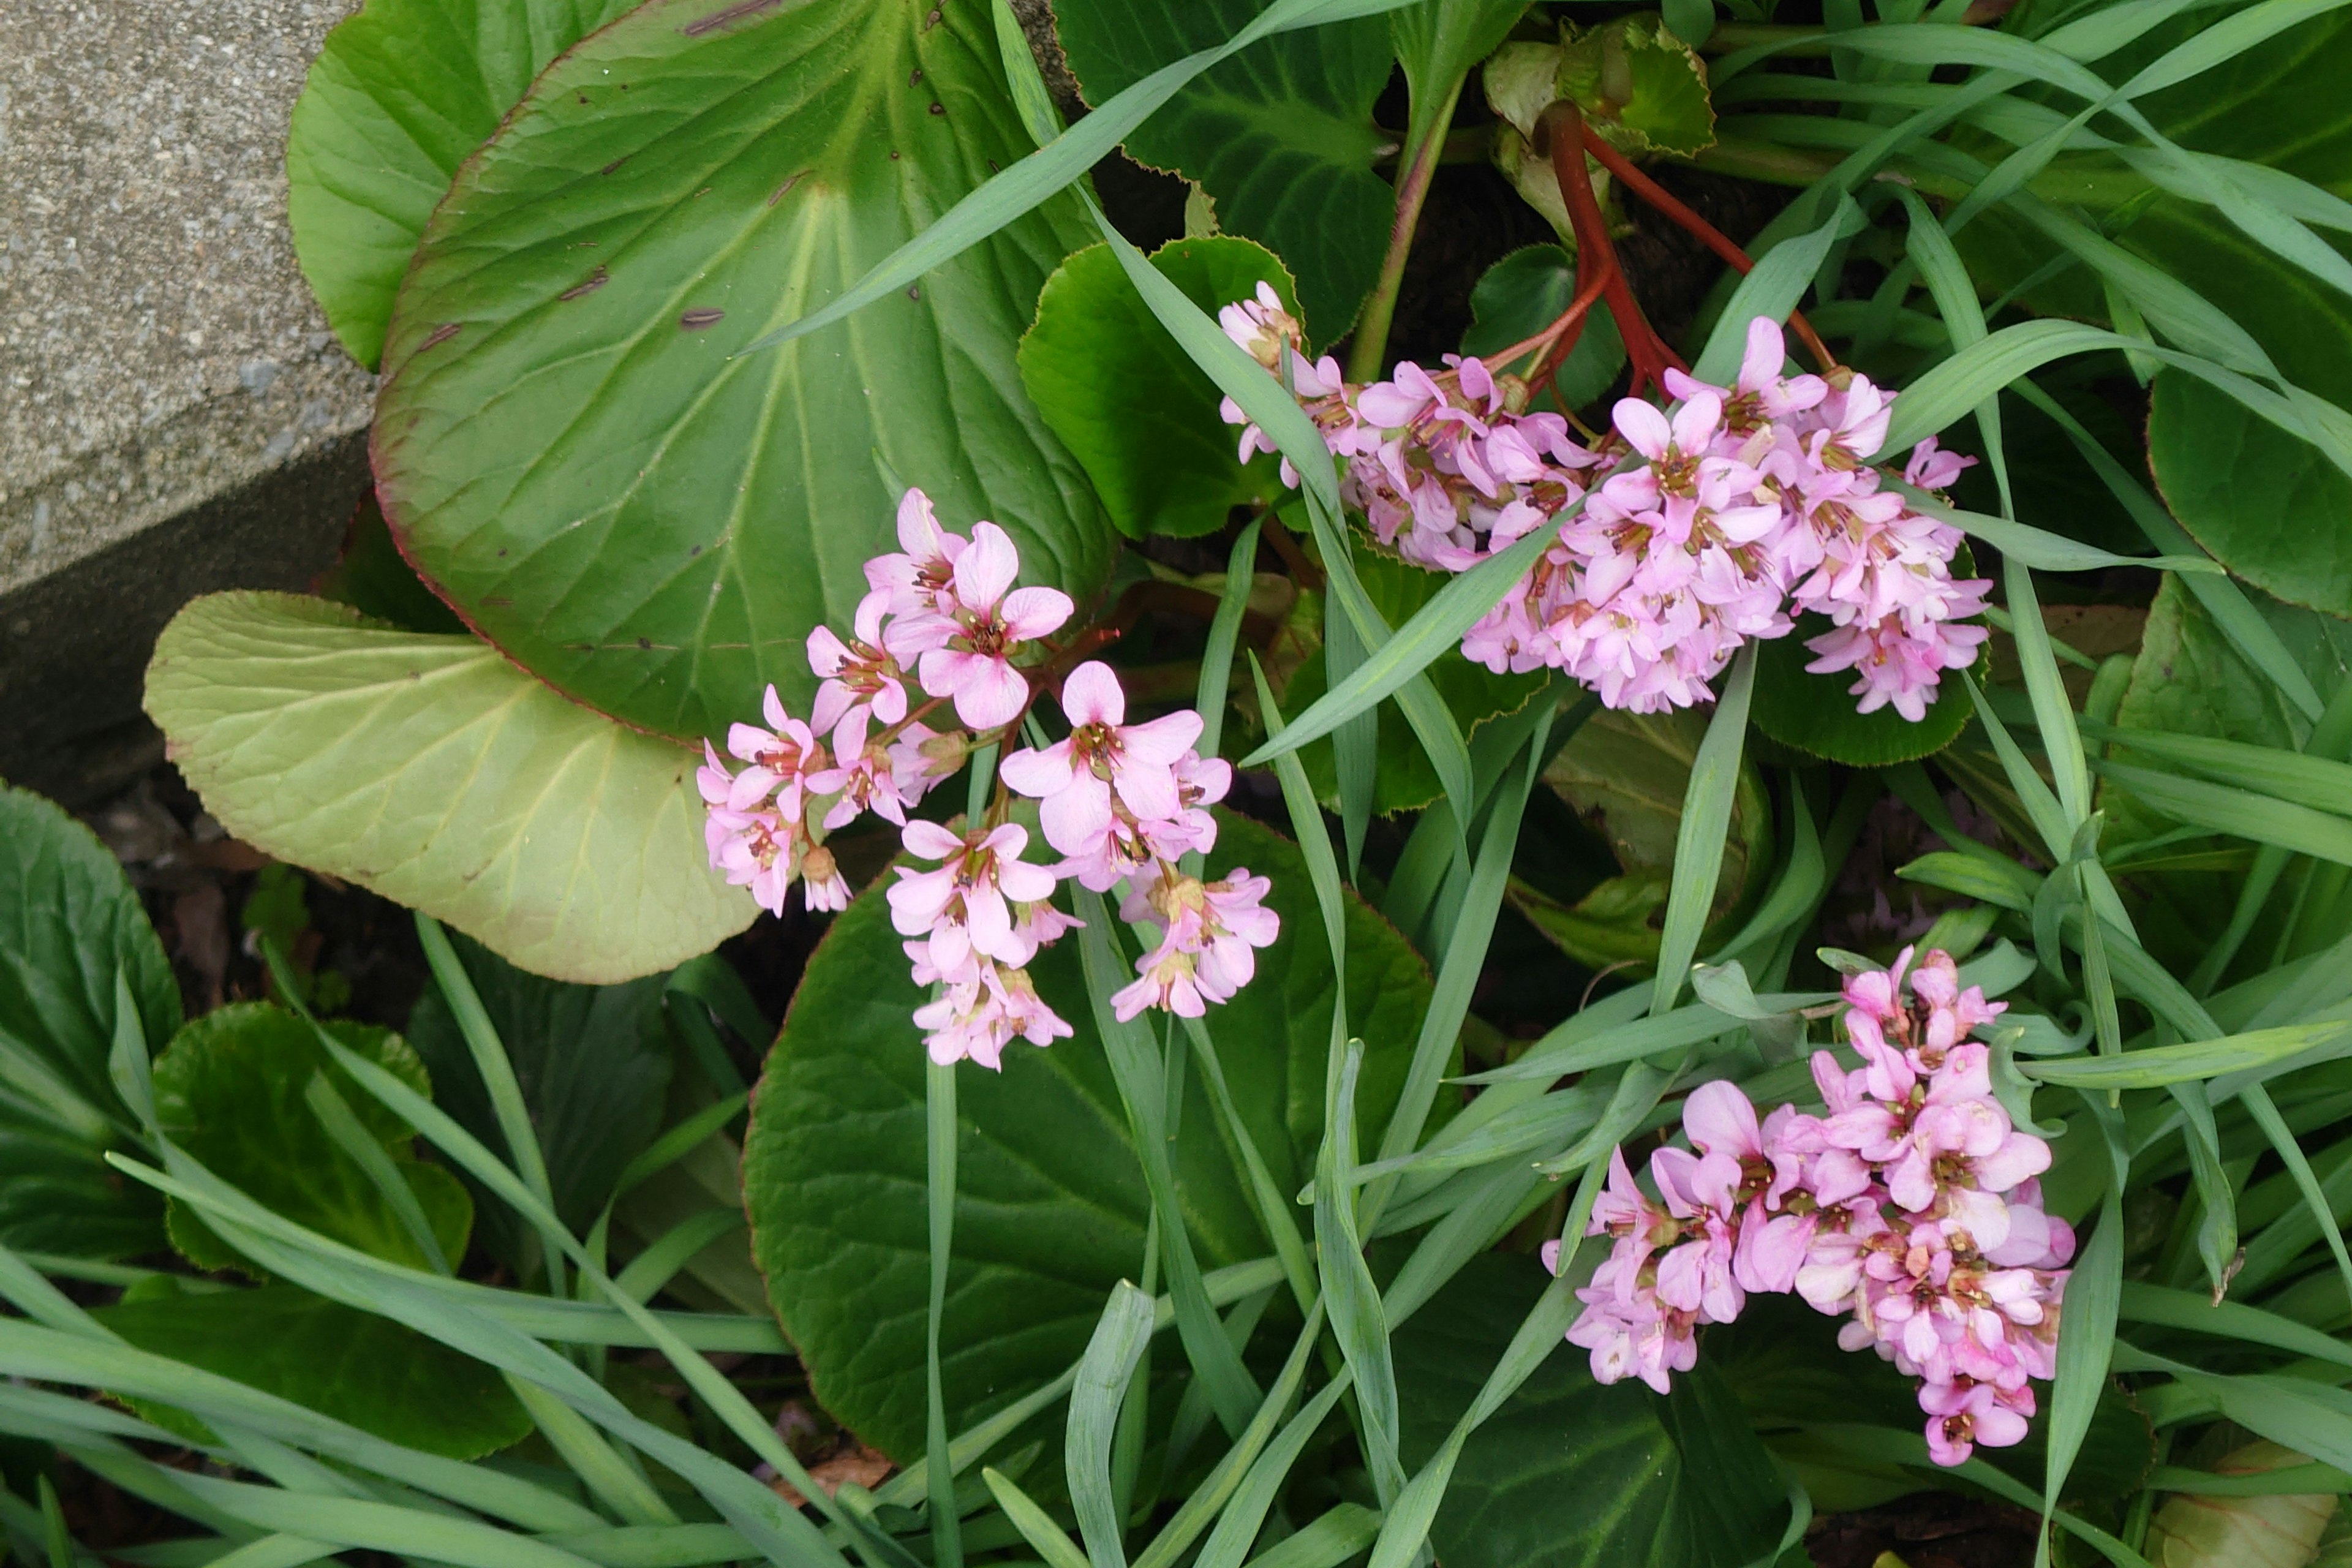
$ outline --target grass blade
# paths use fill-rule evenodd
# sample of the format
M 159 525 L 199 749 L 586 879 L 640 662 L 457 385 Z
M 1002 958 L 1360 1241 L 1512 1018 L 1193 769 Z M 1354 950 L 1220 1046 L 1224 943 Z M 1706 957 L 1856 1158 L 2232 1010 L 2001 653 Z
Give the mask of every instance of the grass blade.
M 1651 1009 L 1654 1016 L 1670 1012 L 1685 980 L 1714 902 L 1738 784 L 1756 668 L 1756 647 L 1752 643 L 1739 649 L 1727 679 L 1717 710 L 1695 757 L 1678 827 Z
M 1119 1408 L 1151 1332 L 1153 1311 L 1151 1299 L 1123 1280 L 1112 1292 L 1084 1355 L 1072 1390 L 1066 1437 L 1065 1471 L 1091 1568 L 1126 1568 L 1124 1525 L 1113 1494 L 1109 1462 Z

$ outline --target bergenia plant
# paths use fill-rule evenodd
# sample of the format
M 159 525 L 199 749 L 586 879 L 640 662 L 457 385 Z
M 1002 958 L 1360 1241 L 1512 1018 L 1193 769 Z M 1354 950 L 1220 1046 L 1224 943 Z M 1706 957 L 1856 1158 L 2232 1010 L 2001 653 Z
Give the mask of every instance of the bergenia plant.
M 207 595 L 163 632 L 146 676 L 165 762 L 89 818 L 0 789 L 0 1545 L 26 1561 L 909 1568 L 1520 1568 L 1535 1561 L 1682 1568 L 1953 1561 L 2043 1568 L 2320 1568 L 2352 1539 L 2352 7 L 2290 0 L 1589 6 L 1562 0 L 372 0 L 329 32 L 289 120 L 288 226 L 327 330 L 378 386 L 366 487 L 338 563 L 307 592 Z

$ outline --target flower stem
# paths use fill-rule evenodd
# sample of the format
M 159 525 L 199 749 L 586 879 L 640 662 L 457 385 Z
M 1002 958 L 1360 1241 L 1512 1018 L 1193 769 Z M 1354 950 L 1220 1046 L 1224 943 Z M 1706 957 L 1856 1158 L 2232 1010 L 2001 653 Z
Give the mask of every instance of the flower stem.
M 1587 125 L 1583 128 L 1584 149 L 1622 184 L 1692 236 L 1743 276 L 1753 270 L 1754 262 L 1744 250 L 1695 211 L 1669 193 Z M 1801 312 L 1791 310 L 1789 322 L 1825 373 L 1838 367 L 1838 362 Z
M 1638 394 L 1645 384 L 1662 386 L 1665 368 L 1686 369 L 1655 332 L 1633 295 L 1595 197 L 1586 163 L 1583 118 L 1573 101 L 1562 100 L 1552 104 L 1538 121 L 1538 135 L 1547 140 L 1555 175 L 1578 242 L 1579 292 L 1597 281 L 1618 326 L 1633 373 L 1628 393 Z
M 1431 113 L 1423 117 L 1416 105 L 1399 166 L 1394 221 L 1381 272 L 1357 321 L 1347 377 L 1359 384 L 1378 379 L 1385 367 L 1387 342 L 1413 235 L 1433 174 L 1444 153 L 1448 129 L 1464 81 L 1457 79 Z

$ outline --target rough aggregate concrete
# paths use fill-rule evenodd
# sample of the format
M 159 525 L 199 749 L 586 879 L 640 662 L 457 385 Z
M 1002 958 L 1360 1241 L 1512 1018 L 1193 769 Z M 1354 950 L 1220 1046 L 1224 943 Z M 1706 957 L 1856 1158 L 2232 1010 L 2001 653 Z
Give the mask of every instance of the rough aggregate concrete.
M 351 9 L 349 0 L 0 0 L 0 772 L 25 778 L 66 769 L 64 749 L 137 719 L 137 674 L 156 629 L 192 594 L 226 586 L 299 586 L 329 562 L 364 480 L 363 438 L 375 384 L 336 343 L 298 273 L 285 216 L 284 140 L 288 117 L 324 32 Z M 70 693 L 53 689 L 59 672 L 79 673 Z

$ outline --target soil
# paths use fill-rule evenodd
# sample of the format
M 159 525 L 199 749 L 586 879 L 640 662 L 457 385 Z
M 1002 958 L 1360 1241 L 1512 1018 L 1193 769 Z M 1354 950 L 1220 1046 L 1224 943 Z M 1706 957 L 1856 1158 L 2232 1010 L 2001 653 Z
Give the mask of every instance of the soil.
M 2033 1561 L 2037 1517 L 2009 1505 L 1933 1492 L 1916 1494 L 1868 1510 L 1824 1516 L 1808 1531 L 1803 1544 L 1818 1568 L 1875 1568 L 1884 1553 L 1893 1552 L 1906 1568 L 2024 1568 Z

